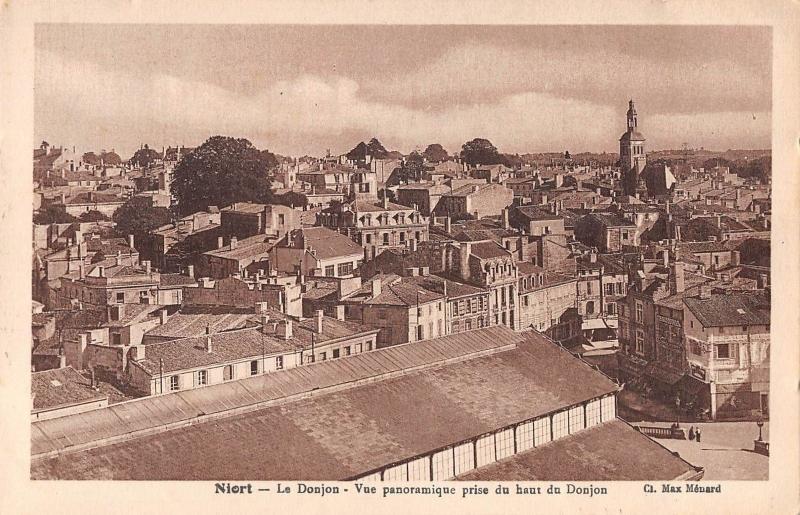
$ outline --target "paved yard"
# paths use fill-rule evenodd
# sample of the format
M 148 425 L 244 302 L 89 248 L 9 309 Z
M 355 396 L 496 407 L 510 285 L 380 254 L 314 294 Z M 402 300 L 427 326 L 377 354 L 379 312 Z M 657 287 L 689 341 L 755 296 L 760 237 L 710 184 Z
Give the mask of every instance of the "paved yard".
M 758 437 L 758 428 L 754 422 L 714 422 L 716 423 L 681 424 L 687 431 L 692 426 L 701 428 L 701 442 L 686 440 L 658 439 L 658 442 L 671 450 L 676 451 L 688 462 L 705 468 L 704 480 L 768 480 L 768 457 L 753 452 L 753 441 Z M 764 440 L 769 441 L 769 424 L 765 423 L 762 432 Z M 668 427 L 669 423 L 654 423 L 649 425 Z

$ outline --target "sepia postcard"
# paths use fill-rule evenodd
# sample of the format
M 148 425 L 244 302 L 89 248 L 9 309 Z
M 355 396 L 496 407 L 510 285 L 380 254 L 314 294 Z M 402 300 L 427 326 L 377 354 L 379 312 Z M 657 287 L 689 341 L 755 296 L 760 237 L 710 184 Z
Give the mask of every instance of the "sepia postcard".
M 800 205 L 800 6 L 793 2 L 696 3 L 640 2 L 537 4 L 354 2 L 135 3 L 130 2 L 12 2 L 3 5 L 2 198 L 2 331 L 6 340 L 0 377 L 5 405 L 1 431 L 9 448 L 1 470 L 3 513 L 270 510 L 282 512 L 546 512 L 783 513 L 798 510 L 798 209 Z

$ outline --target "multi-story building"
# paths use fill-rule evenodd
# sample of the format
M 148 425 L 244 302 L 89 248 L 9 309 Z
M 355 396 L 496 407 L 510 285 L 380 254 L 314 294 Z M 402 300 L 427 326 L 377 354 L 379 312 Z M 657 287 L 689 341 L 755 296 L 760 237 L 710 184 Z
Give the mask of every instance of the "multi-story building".
M 289 231 L 300 227 L 300 212 L 290 207 L 281 205 L 268 205 L 253 203 L 239 202 L 226 207 L 221 210 L 221 229 L 227 236 L 235 236 L 240 239 L 256 235 L 268 235 L 278 238 L 283 236 Z
M 434 211 L 437 216 L 445 216 L 456 218 L 470 216 L 477 220 L 486 216 L 499 216 L 503 210 L 512 204 L 514 195 L 513 191 L 500 184 L 494 183 L 487 184 L 473 184 L 464 186 L 442 195 Z
M 575 229 L 575 236 L 577 240 L 604 253 L 613 253 L 622 252 L 626 247 L 639 246 L 640 241 L 636 223 L 632 222 L 612 213 L 591 213 L 578 220 Z
M 519 278 L 518 290 L 519 294 L 519 315 L 521 328 L 532 328 L 546 334 L 554 340 L 563 343 L 570 342 L 581 336 L 581 320 L 577 308 L 577 277 L 548 272 L 544 268 L 525 262 L 518 262 Z
M 352 277 L 363 261 L 364 257 L 364 251 L 362 247 L 346 236 L 325 227 L 307 227 L 292 231 L 277 243 L 271 251 L 270 256 L 272 268 L 280 272 L 310 276 L 345 277 Z
M 686 336 L 686 350 L 690 376 L 702 382 L 709 394 L 711 418 L 749 417 L 756 413 L 768 414 L 769 390 L 770 319 L 770 300 L 768 292 L 735 293 L 713 293 L 709 287 L 703 287 L 697 296 L 684 298 L 684 311 L 683 330 Z
M 318 213 L 317 224 L 347 235 L 365 250 L 370 259 L 389 247 L 405 247 L 411 239 L 419 242 L 428 240 L 428 219 L 421 214 L 418 209 L 393 203 L 385 197 L 381 202 L 375 202 L 357 199 L 347 203 L 333 205 Z

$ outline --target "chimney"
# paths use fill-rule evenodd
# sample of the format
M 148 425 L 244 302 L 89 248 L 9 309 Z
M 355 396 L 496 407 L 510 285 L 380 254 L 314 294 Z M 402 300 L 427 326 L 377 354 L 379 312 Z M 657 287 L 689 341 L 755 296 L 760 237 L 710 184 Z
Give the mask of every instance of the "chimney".
M 292 321 L 287 319 L 279 321 L 276 328 L 277 336 L 284 340 L 290 340 L 293 336 L 293 328 Z
M 165 325 L 168 319 L 168 313 L 166 309 L 162 309 L 159 313 L 160 319 L 160 325 Z
M 388 189 L 384 188 L 383 203 L 383 209 L 388 209 L 388 195 L 387 190 Z
M 212 351 L 212 340 L 211 329 L 209 325 L 207 325 L 206 328 L 205 335 L 206 333 L 205 340 L 205 349 L 207 353 L 211 353 Z
M 502 216 L 503 229 L 508 230 L 510 229 L 510 220 L 509 207 L 508 209 L 507 207 L 503 209 Z
M 597 253 L 593 251 L 589 254 L 590 262 L 591 263 L 596 263 L 597 261 Z
M 445 218 L 445 230 L 448 234 L 451 232 L 452 228 L 452 223 L 451 218 L 448 214 Z
M 416 252 L 418 243 L 416 239 L 417 238 L 412 238 L 408 241 L 410 241 L 410 249 L 412 252 Z
M 122 257 L 121 252 L 119 249 L 115 257 L 115 266 L 121 266 L 122 262 Z
M 268 314 L 263 314 L 260 316 L 261 332 L 265 334 L 269 334 L 270 328 L 269 322 L 270 318 Z
M 221 249 L 223 246 L 223 238 L 224 237 L 220 236 L 217 239 L 217 249 Z
M 705 284 L 700 286 L 699 298 L 705 300 L 707 300 L 711 298 L 711 293 L 712 291 L 711 286 Z
M 718 228 L 722 227 L 721 226 L 721 217 L 719 214 L 715 214 L 717 215 L 714 215 L 714 225 Z
M 664 250 L 661 252 L 662 262 L 662 263 L 664 267 L 668 267 L 669 265 L 669 254 L 668 250 Z
M 230 249 L 233 250 L 237 248 L 238 240 L 236 236 L 232 236 L 230 239 Z
M 141 262 L 144 267 L 146 273 L 149 274 L 151 273 L 151 261 L 147 260 L 145 260 Z
M 104 267 L 102 266 L 98 266 L 98 277 L 102 277 L 101 278 L 105 277 Z
M 84 279 L 85 275 L 85 267 L 83 263 L 81 263 L 78 268 L 79 272 L 79 279 Z
M 382 292 L 382 284 L 380 276 L 375 276 L 371 283 L 371 294 L 372 298 L 379 296 Z
M 324 314 L 323 310 L 317 310 L 316 312 L 315 323 L 315 331 L 317 334 L 321 334 L 323 330 L 323 322 Z
M 84 240 L 83 235 L 81 230 L 77 229 L 74 232 L 74 236 L 75 244 L 79 246 Z
M 194 271 L 194 265 L 188 265 L 187 268 L 187 275 L 192 278 L 196 277 L 195 276 Z
M 685 291 L 685 286 L 684 263 L 676 261 L 672 263 L 670 277 L 670 293 L 674 295 Z
M 80 350 L 81 352 L 85 351 L 86 348 L 90 340 L 90 333 L 86 332 L 79 334 Z
M 739 266 L 741 260 L 740 256 L 740 252 L 741 251 L 735 250 L 731 252 L 731 265 L 734 266 Z
M 555 188 L 559 188 L 563 186 L 563 179 L 564 179 L 563 175 L 559 173 L 560 174 L 555 174 L 554 180 L 555 182 Z
M 134 248 L 135 239 L 133 234 L 129 234 L 128 237 L 128 243 L 129 247 Z
M 763 273 L 758 275 L 757 284 L 757 288 L 760 289 L 766 289 L 769 285 L 769 276 Z
M 336 319 L 340 321 L 344 321 L 345 319 L 345 306 L 341 304 L 335 306 L 335 311 Z
M 461 278 L 466 280 L 470 277 L 469 260 L 469 256 L 471 253 L 471 242 L 461 242 L 459 250 L 460 250 L 460 268 L 459 272 Z

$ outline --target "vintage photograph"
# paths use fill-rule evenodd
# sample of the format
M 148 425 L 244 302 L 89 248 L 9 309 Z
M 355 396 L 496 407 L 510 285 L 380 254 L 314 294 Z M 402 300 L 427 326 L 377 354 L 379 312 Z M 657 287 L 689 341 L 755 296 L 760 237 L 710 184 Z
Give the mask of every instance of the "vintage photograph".
M 379 481 L 682 481 L 699 493 L 724 480 L 769 480 L 773 31 L 768 25 L 244 25 L 39 23 L 34 26 L 34 142 L 32 153 L 32 291 L 30 423 L 31 480 Z

